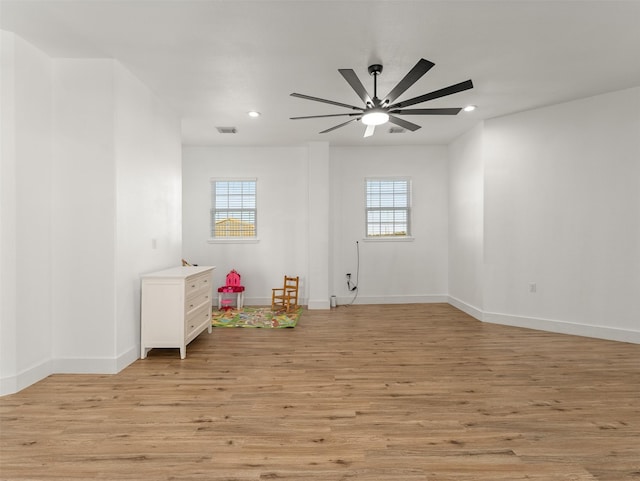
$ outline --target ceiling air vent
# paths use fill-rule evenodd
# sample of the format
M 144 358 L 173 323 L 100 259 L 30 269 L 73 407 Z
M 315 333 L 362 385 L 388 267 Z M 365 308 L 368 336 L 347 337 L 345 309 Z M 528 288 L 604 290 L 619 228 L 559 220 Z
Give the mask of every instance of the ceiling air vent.
M 406 131 L 407 130 L 401 127 L 392 127 L 390 128 L 389 129 L 389 133 L 392 134 L 396 134 L 405 133 Z
M 238 132 L 237 131 L 236 127 L 216 127 L 219 133 L 224 134 L 235 134 Z

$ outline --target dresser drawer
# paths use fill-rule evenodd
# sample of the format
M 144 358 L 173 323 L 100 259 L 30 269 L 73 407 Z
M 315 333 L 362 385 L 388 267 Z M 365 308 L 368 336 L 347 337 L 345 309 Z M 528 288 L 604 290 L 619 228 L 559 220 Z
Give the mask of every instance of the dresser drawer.
M 189 297 L 195 294 L 200 288 L 200 276 L 195 276 L 185 280 L 185 291 L 186 297 Z
M 211 299 L 211 294 L 209 290 L 199 290 L 194 293 L 191 297 L 187 298 L 185 306 L 185 313 L 188 317 L 193 310 L 196 309 L 206 302 L 208 305 Z
M 200 289 L 206 290 L 210 290 L 211 288 L 211 278 L 210 274 L 203 274 L 197 279 L 200 287 Z
M 186 279 L 185 288 L 185 293 L 187 298 L 195 295 L 200 291 L 210 291 L 211 283 L 209 274 L 204 274 L 202 275 L 194 276 Z
M 192 312 L 186 317 L 185 322 L 185 334 L 187 337 L 194 331 L 199 327 L 208 322 L 209 324 L 212 322 L 211 317 L 211 308 L 210 304 L 206 304 L 200 308 L 199 308 Z

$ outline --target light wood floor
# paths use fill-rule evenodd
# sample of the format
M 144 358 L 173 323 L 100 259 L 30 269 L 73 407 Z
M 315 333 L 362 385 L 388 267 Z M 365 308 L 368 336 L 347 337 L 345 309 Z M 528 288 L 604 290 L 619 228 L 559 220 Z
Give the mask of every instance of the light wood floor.
M 180 361 L 177 349 L 152 350 L 146 360 L 139 360 L 118 375 L 54 375 L 16 394 L 0 398 L 1 430 L 1 480 L 167 480 L 252 481 L 262 480 L 319 481 L 518 481 L 640 480 L 640 346 L 480 323 L 446 304 L 342 307 L 329 311 L 305 311 L 295 330 L 217 329 L 210 335 L 205 332 L 187 348 L 187 359 Z

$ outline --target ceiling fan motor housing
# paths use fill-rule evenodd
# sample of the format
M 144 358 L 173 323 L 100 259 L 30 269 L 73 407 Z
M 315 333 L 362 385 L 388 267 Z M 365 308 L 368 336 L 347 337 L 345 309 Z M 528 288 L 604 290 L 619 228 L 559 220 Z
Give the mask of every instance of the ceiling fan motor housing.
M 383 66 L 379 64 L 374 64 L 368 67 L 368 71 L 370 75 L 377 75 L 381 73 L 383 69 Z

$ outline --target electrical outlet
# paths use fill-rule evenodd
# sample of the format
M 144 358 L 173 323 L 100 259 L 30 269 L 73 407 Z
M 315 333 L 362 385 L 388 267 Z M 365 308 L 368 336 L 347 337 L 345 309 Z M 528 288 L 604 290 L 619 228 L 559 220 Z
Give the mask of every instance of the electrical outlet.
M 530 283 L 529 286 L 529 292 L 532 293 L 536 293 L 537 291 L 537 287 L 536 283 Z
M 350 279 L 351 277 L 351 273 L 347 273 L 346 276 L 347 279 Z

